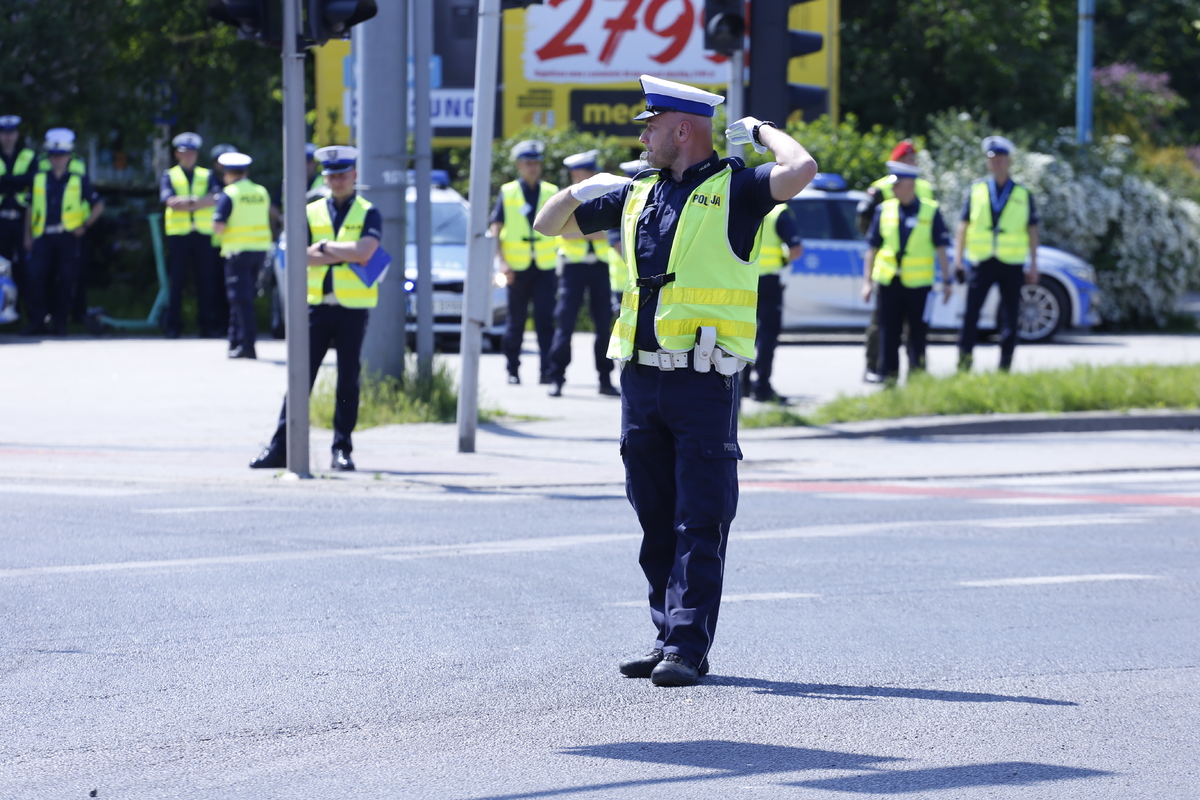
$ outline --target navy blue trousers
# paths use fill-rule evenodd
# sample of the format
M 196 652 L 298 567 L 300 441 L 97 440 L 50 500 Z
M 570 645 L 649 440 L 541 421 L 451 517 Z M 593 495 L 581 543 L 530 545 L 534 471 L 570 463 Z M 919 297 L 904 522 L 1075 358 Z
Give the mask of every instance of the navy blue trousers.
M 230 311 L 229 334 L 229 344 L 231 348 L 241 347 L 254 350 L 257 332 L 254 305 L 257 276 L 266 256 L 264 252 L 241 252 L 226 257 L 224 267 L 226 294 Z
M 223 281 L 219 252 L 212 244 L 211 236 L 194 232 L 190 234 L 167 236 L 169 300 L 166 314 L 163 319 L 163 329 L 168 336 L 179 336 L 182 328 L 182 298 L 188 272 L 192 274 L 197 297 L 199 326 L 202 337 L 213 337 L 222 335 L 227 324 L 225 317 L 227 313 L 222 287 Z
M 26 306 L 31 328 L 37 332 L 44 328 L 44 318 L 47 312 L 51 313 L 53 324 L 53 332 L 58 335 L 65 334 L 81 266 L 82 239 L 71 233 L 45 234 L 34 239 L 27 277 L 29 296 Z
M 677 654 L 699 666 L 711 647 L 719 611 L 728 534 L 738 502 L 737 463 L 742 456 L 737 440 L 737 378 L 682 369 L 664 373 L 655 368 L 627 365 L 621 375 L 622 405 L 621 453 L 626 472 L 626 492 L 644 533 L 639 560 L 648 582 L 651 619 L 657 631 L 653 647 Z
M 971 354 L 977 339 L 977 328 L 980 311 L 992 284 L 999 284 L 1000 298 L 998 317 L 1000 352 L 1000 367 L 1010 368 L 1018 340 L 1018 325 L 1021 291 L 1025 278 L 1023 265 L 1007 264 L 993 258 L 984 261 L 974 267 L 969 281 L 966 307 L 958 341 L 958 350 L 964 354 Z
M 745 370 L 745 384 L 755 396 L 768 397 L 773 391 L 770 381 L 773 370 L 773 362 L 782 323 L 783 289 L 779 272 L 760 275 L 758 283 L 756 348 L 756 362 Z M 750 381 L 750 369 L 754 369 L 755 381 Z
M 551 365 L 550 376 L 553 381 L 565 382 L 565 371 L 571 360 L 571 341 L 585 291 L 588 296 L 589 312 L 596 332 L 593 350 L 595 365 L 602 385 L 610 385 L 611 361 L 606 355 L 612 324 L 611 290 L 606 262 L 565 264 L 559 284 L 557 304 L 554 311 L 555 327 L 550 354 Z
M 896 377 L 899 373 L 899 352 L 904 326 L 908 326 L 907 353 L 909 370 L 924 369 L 927 334 L 927 325 L 924 320 L 924 311 L 931 287 L 905 287 L 897 275 L 890 284 L 877 286 L 876 309 L 879 321 L 879 351 L 876 372 L 885 377 Z
M 309 386 L 310 394 L 322 362 L 330 347 L 335 348 L 337 359 L 337 376 L 335 401 L 333 449 L 340 449 L 349 453 L 353 449 L 351 435 L 357 423 L 360 396 L 361 352 L 368 319 L 368 309 L 352 309 L 329 305 L 309 305 L 308 309 L 309 323 Z M 271 448 L 286 448 L 287 401 L 286 396 L 271 444 Z
M 553 270 L 542 270 L 532 265 L 529 269 L 513 272 L 513 283 L 507 287 L 508 302 L 506 330 L 503 339 L 503 351 L 505 355 L 509 374 L 516 375 L 519 368 L 521 346 L 531 300 L 533 304 L 534 327 L 538 343 L 540 359 L 540 376 L 548 376 L 551 370 L 550 353 L 554 331 L 554 310 L 557 276 Z

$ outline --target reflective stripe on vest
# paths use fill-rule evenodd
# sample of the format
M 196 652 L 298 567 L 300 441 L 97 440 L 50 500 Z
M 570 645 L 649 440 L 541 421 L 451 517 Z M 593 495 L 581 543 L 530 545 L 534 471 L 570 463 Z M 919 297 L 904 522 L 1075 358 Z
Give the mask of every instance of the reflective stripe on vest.
M 790 213 L 786 203 L 781 203 L 771 210 L 764 219 L 761 231 L 761 245 L 759 257 L 757 262 L 759 274 L 770 274 L 776 272 L 787 263 L 790 252 L 779 235 L 777 229 L 777 221 L 784 212 Z
M 27 174 L 33 165 L 36 155 L 33 150 L 24 147 L 17 155 L 13 165 L 12 175 L 19 176 Z M 16 202 L 22 206 L 28 206 L 30 197 L 28 190 L 15 195 Z M 0 158 L 0 179 L 9 174 L 6 162 Z
M 62 197 L 61 206 L 61 223 L 65 231 L 72 231 L 84 224 L 88 216 L 87 205 L 82 198 L 82 177 L 72 174 L 68 178 Z M 42 236 L 45 230 L 47 214 L 47 194 L 46 189 L 47 173 L 42 172 L 35 176 L 32 189 L 31 224 L 32 235 L 36 238 Z
M 888 200 L 895 197 L 893 187 L 896 177 L 892 175 L 888 175 L 873 182 L 870 186 L 879 190 L 884 200 Z M 915 194 L 923 200 L 933 201 L 935 199 L 932 185 L 925 179 L 917 178 L 915 181 Z
M 762 239 L 757 236 L 748 260 L 741 260 L 732 250 L 727 233 L 731 169 L 727 165 L 695 189 L 681 211 L 670 250 L 667 273 L 676 277 L 659 291 L 655 317 L 655 332 L 662 349 L 680 353 L 693 348 L 698 327 L 716 327 L 718 347 L 749 362 L 754 362 L 755 346 L 758 272 L 755 267 Z M 628 360 L 633 354 L 639 299 L 636 268 L 631 265 L 618 319 L 614 326 L 607 353 L 609 358 Z M 658 175 L 650 175 L 633 183 L 626 197 L 622 220 L 622 242 L 625 253 L 635 253 L 635 232 L 640 215 Z
M 270 224 L 270 200 L 267 189 L 244 178 L 226 186 L 223 191 L 233 200 L 233 208 L 225 222 L 225 227 L 221 240 L 221 255 L 226 256 L 241 252 L 268 252 L 272 247 Z
M 164 220 L 166 236 L 185 235 L 194 231 L 207 235 L 213 234 L 213 216 L 215 208 L 210 206 L 191 212 L 174 210 L 168 206 L 165 210 Z M 185 171 L 178 164 L 167 171 L 175 195 L 183 197 L 189 196 L 204 197 L 208 192 L 210 170 L 198 167 L 194 169 L 192 184 L 188 185 Z
M 912 229 L 905 245 L 904 254 L 898 268 L 897 256 L 900 251 L 900 201 L 894 198 L 881 204 L 879 228 L 883 243 L 876 253 L 873 266 L 872 279 L 883 285 L 890 285 L 899 269 L 902 285 L 911 288 L 925 287 L 933 285 L 935 252 L 932 225 L 938 206 L 935 202 L 919 201 L 916 226 Z
M 501 188 L 501 195 L 504 212 L 504 223 L 500 231 L 501 251 L 505 260 L 513 271 L 523 271 L 535 263 L 540 270 L 556 269 L 559 237 L 547 237 L 531 229 L 527 216 L 528 211 L 523 190 L 519 180 L 504 184 Z M 541 209 L 558 190 L 556 186 L 541 181 L 537 209 Z
M 378 301 L 378 281 L 368 288 L 346 263 L 334 265 L 309 265 L 307 269 L 307 300 L 310 305 L 320 305 L 323 301 L 323 288 L 326 275 L 333 268 L 333 292 L 339 304 L 347 308 L 374 308 Z M 306 211 L 311 234 L 314 240 L 326 240 L 350 243 L 360 241 L 367 212 L 373 205 L 357 194 L 341 226 L 335 237 L 327 199 L 323 198 L 308 204 Z
M 987 180 L 977 182 L 972 186 L 970 198 L 970 212 L 966 235 L 966 248 L 969 259 L 976 264 L 993 257 L 1006 264 L 1024 264 L 1028 259 L 1030 244 L 1028 228 L 1030 211 L 1028 190 L 1015 182 L 997 223 L 993 223 L 989 186 Z
M 586 262 L 589 242 L 593 247 L 597 261 L 606 261 L 610 247 L 606 240 L 589 240 L 582 238 L 575 239 L 559 238 L 559 251 L 562 255 L 566 263 L 579 263 Z

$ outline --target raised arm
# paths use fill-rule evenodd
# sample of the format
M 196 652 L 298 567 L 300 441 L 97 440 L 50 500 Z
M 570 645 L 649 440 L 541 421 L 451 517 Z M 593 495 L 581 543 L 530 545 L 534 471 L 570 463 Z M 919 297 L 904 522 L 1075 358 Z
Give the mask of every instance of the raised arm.
M 771 172 L 770 183 L 772 197 L 779 201 L 790 200 L 807 186 L 817 174 L 818 167 L 814 159 L 800 143 L 785 132 L 769 126 L 758 127 L 759 140 L 775 155 L 776 164 Z

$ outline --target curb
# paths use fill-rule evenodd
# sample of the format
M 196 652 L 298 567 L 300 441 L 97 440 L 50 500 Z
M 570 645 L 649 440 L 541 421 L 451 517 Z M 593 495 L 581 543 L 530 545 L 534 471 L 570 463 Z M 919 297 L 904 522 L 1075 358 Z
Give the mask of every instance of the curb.
M 764 429 L 764 433 L 771 431 L 770 438 L 918 438 L 932 436 L 1105 432 L 1122 431 L 1192 430 L 1200 429 L 1200 412 L 1186 412 L 1155 410 L 1132 410 L 1121 412 L 1088 412 L 970 415 L 902 418 L 849 423 L 840 423 L 806 429 L 780 436 L 779 429 Z

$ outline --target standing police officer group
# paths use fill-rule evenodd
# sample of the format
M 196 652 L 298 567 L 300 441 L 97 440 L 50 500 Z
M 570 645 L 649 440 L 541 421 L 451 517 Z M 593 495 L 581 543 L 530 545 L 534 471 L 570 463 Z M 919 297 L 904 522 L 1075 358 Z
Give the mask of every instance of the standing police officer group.
M 519 384 L 520 354 L 530 302 L 533 306 L 534 327 L 539 351 L 539 384 L 551 383 L 550 352 L 553 340 L 558 237 L 544 235 L 533 228 L 535 216 L 559 187 L 541 180 L 544 146 L 540 141 L 528 140 L 519 143 L 510 150 L 520 178 L 503 185 L 492 214 L 489 235 L 497 239 L 497 253 L 503 264 L 508 288 L 507 324 L 503 340 L 503 351 L 506 357 L 509 384 Z
M 534 228 L 548 237 L 620 228 L 631 273 L 607 354 L 621 363 L 622 425 L 620 445 L 626 472 L 626 491 L 643 530 L 640 562 L 649 585 L 650 616 L 657 633 L 648 654 L 622 662 L 619 670 L 628 677 L 648 677 L 659 686 L 690 685 L 705 673 L 719 609 L 727 540 L 738 497 L 737 383 L 739 370 L 754 360 L 758 272 L 758 235 L 763 219 L 777 204 L 798 194 L 816 173 L 816 164 L 802 146 L 771 124 L 746 116 L 725 131 L 733 144 L 753 144 L 758 153 L 773 150 L 779 161 L 748 170 L 740 159 L 720 159 L 712 148 L 712 116 L 723 97 L 674 82 L 642 75 L 646 128 L 641 137 L 649 166 L 660 169 L 628 179 L 602 173 L 555 195 L 539 213 Z
M 361 351 L 370 309 L 377 305 L 380 275 L 368 285 L 352 266 L 370 262 L 382 239 L 382 217 L 378 209 L 356 193 L 356 147 L 330 146 L 317 150 L 314 157 L 322 164 L 324 180 L 331 193 L 329 197 L 319 197 L 306 206 L 310 246 L 306 250 L 309 341 L 309 375 L 310 391 L 329 347 L 335 347 L 337 359 L 336 403 L 333 422 L 334 430 L 331 468 L 340 471 L 354 471 L 351 434 L 357 422 L 360 391 Z M 286 397 L 274 434 L 268 447 L 249 464 L 251 468 L 281 468 L 286 466 Z M 288 269 L 299 268 L 298 257 Z
M 228 357 L 255 359 L 257 331 L 254 307 L 257 276 L 273 246 L 270 222 L 270 196 L 265 188 L 249 179 L 248 170 L 253 160 L 249 155 L 234 152 L 222 154 L 218 160 L 224 170 L 225 187 L 218 197 L 214 217 L 214 230 L 221 238 L 221 254 L 224 258 L 224 270 L 226 294 L 230 309 L 229 344 Z

